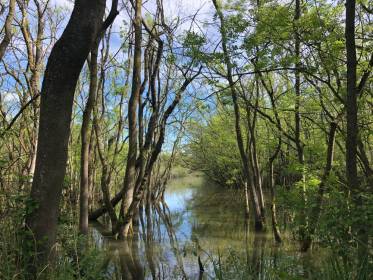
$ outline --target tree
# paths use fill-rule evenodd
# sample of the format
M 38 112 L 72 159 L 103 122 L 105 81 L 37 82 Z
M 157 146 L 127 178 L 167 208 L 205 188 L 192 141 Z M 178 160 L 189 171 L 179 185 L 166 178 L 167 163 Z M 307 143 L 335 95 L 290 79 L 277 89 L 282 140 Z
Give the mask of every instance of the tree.
M 126 170 L 124 181 L 124 191 L 122 199 L 121 212 L 122 217 L 126 214 L 133 200 L 136 176 L 136 165 L 138 140 L 137 121 L 137 109 L 141 86 L 141 62 L 142 52 L 141 48 L 142 38 L 142 0 L 136 0 L 134 5 L 135 13 L 135 17 L 133 21 L 135 35 L 133 68 L 132 81 L 132 88 L 128 108 L 129 138 L 129 143 Z M 128 228 L 124 228 L 122 223 L 119 233 L 122 237 L 127 235 L 128 231 Z
M 347 60 L 347 87 L 346 110 L 347 129 L 346 144 L 346 171 L 348 186 L 355 194 L 355 190 L 358 189 L 357 160 L 357 139 L 358 133 L 357 106 L 356 73 L 357 63 L 356 56 L 355 33 L 355 0 L 346 0 L 346 30 L 345 28 Z
M 41 91 L 39 138 L 35 172 L 30 197 L 26 219 L 26 228 L 28 232 L 25 247 L 29 250 L 35 247 L 36 251 L 32 263 L 31 270 L 32 276 L 36 277 L 37 268 L 53 259 L 60 200 L 65 171 L 67 156 L 67 148 L 70 132 L 70 125 L 74 92 L 83 65 L 94 42 L 103 29 L 114 20 L 117 13 L 115 9 L 113 14 L 103 23 L 106 0 L 93 1 L 83 0 L 77 0 L 69 21 L 63 33 L 54 46 L 48 60 Z
M 232 63 L 230 57 L 229 51 L 227 46 L 228 40 L 226 28 L 223 14 L 220 5 L 217 0 L 213 0 L 213 3 L 220 22 L 220 26 L 221 44 L 222 44 L 224 61 L 226 69 L 226 78 L 229 84 L 229 88 L 231 95 L 233 103 L 235 115 L 235 126 L 236 138 L 241 158 L 243 169 L 244 180 L 244 184 L 245 188 L 250 187 L 250 195 L 254 209 L 255 227 L 259 231 L 264 229 L 264 222 L 261 210 L 259 203 L 257 191 L 254 185 L 253 176 L 250 171 L 249 164 L 249 160 L 245 152 L 245 151 L 241 129 L 240 119 L 241 119 L 240 109 L 238 103 L 238 96 L 235 83 L 233 79 L 232 67 Z M 248 206 L 246 202 L 246 211 L 248 215 Z
M 348 187 L 351 192 L 353 202 L 358 209 L 362 209 L 363 205 L 361 185 L 359 181 L 357 164 L 359 127 L 358 120 L 358 95 L 359 91 L 357 83 L 357 59 L 355 37 L 355 18 L 356 0 L 346 0 L 346 21 L 345 28 L 347 65 L 347 92 L 345 105 L 346 107 L 346 120 L 347 124 L 346 137 L 346 174 Z M 364 218 L 361 218 L 356 221 L 354 225 L 357 232 L 358 242 L 358 254 L 360 267 L 366 262 L 367 251 L 368 234 Z
M 98 51 L 100 41 L 100 37 L 99 35 L 93 44 L 90 58 L 88 63 L 90 71 L 90 82 L 88 96 L 86 105 L 83 112 L 83 117 L 81 131 L 81 139 L 82 143 L 81 150 L 81 155 L 80 162 L 81 160 L 80 183 L 80 196 L 79 200 L 80 204 L 79 226 L 79 230 L 81 234 L 88 234 L 88 214 L 89 192 L 89 168 L 90 136 L 91 129 L 90 128 L 91 115 L 94 105 L 96 98 L 97 93 Z

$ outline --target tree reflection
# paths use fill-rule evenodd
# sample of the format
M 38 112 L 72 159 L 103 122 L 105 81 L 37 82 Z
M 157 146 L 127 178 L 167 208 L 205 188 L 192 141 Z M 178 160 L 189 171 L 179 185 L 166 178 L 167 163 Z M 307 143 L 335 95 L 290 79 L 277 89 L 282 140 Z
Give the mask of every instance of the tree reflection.
M 166 201 L 155 202 L 146 199 L 140 207 L 133 224 L 133 237 L 122 241 L 115 240 L 107 235 L 111 233 L 102 225 L 93 225 L 106 241 L 94 238 L 101 248 L 110 248 L 111 254 L 109 269 L 112 276 L 114 271 L 118 273 L 116 279 L 212 279 L 216 278 L 225 279 L 271 279 L 276 276 L 276 271 L 283 270 L 290 276 L 307 276 L 307 272 L 303 268 L 312 266 L 304 261 L 305 265 L 291 252 L 286 250 L 294 250 L 285 242 L 279 245 L 275 242 L 270 230 L 266 233 L 258 234 L 250 230 L 253 226 L 251 221 L 245 217 L 241 202 L 242 194 L 234 190 L 221 192 L 211 189 L 198 191 L 191 199 L 184 203 L 185 207 L 169 207 Z

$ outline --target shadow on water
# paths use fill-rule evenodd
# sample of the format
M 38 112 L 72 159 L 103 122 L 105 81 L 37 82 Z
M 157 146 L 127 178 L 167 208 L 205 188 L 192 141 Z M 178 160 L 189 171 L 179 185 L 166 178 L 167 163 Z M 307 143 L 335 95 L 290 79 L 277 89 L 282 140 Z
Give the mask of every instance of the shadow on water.
M 134 224 L 134 238 L 123 241 L 115 240 L 110 234 L 110 230 L 100 223 L 92 223 L 91 234 L 97 246 L 109 252 L 107 275 L 110 279 L 311 279 L 312 271 L 317 268 L 318 263 L 308 256 L 304 256 L 299 253 L 297 243 L 290 241 L 284 242 L 281 246 L 277 245 L 270 231 L 265 234 L 256 234 L 251 230 L 253 226 L 244 217 L 242 195 L 240 191 L 225 190 L 206 183 L 198 187 L 187 186 L 174 188 L 171 182 L 165 197 L 165 202 L 154 205 L 148 204 L 140 206 L 138 218 Z

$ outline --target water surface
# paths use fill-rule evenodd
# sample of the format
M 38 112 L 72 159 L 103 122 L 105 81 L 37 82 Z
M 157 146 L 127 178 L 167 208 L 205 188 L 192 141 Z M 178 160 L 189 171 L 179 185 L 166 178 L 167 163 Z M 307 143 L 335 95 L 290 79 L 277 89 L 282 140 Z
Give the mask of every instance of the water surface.
M 318 258 L 308 255 L 301 255 L 298 251 L 298 244 L 293 240 L 291 235 L 284 233 L 284 242 L 280 245 L 276 244 L 269 228 L 265 234 L 255 234 L 252 230 L 252 225 L 244 219 L 242 191 L 236 190 L 227 190 L 208 182 L 201 177 L 191 183 L 171 181 L 166 192 L 164 202 L 150 207 L 143 207 L 134 240 L 118 241 L 101 235 L 105 230 L 96 224 L 92 232 L 95 241 L 100 247 L 109 251 L 108 267 L 107 272 L 111 279 L 213 279 L 217 278 L 232 279 L 291 279 L 308 279 L 321 263 L 323 251 L 318 252 Z

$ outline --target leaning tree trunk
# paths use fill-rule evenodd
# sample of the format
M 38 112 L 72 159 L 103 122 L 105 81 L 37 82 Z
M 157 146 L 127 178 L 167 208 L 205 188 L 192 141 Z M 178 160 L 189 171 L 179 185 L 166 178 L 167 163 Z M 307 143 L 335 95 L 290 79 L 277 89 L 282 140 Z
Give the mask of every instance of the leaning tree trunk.
M 29 246 L 24 249 L 30 258 L 29 252 L 35 248 L 34 260 L 28 259 L 32 265 L 30 267 L 31 277 L 36 277 L 37 269 L 53 259 L 59 210 L 59 206 L 66 167 L 68 142 L 70 133 L 70 125 L 75 88 L 82 68 L 94 41 L 99 33 L 105 25 L 102 21 L 105 9 L 106 0 L 76 0 L 71 17 L 61 37 L 56 43 L 52 50 L 46 68 L 41 93 L 39 139 L 35 171 L 26 218 L 26 227 L 29 233 L 24 244 Z
M 264 221 L 263 221 L 260 207 L 257 192 L 255 188 L 252 175 L 250 172 L 249 161 L 245 151 L 241 129 L 240 124 L 240 110 L 238 102 L 238 95 L 235 88 L 235 82 L 233 81 L 232 66 L 228 51 L 228 43 L 227 32 L 225 26 L 225 22 L 223 14 L 217 0 L 213 0 L 213 3 L 220 21 L 220 31 L 222 39 L 222 45 L 224 56 L 224 61 L 227 72 L 227 77 L 234 107 L 235 119 L 235 124 L 236 138 L 241 158 L 243 168 L 244 182 L 245 183 L 249 184 L 250 189 L 251 193 L 251 198 L 254 209 L 255 227 L 256 230 L 260 231 L 264 229 Z
M 337 123 L 333 121 L 330 124 L 329 136 L 327 146 L 327 154 L 326 163 L 323 176 L 317 193 L 316 202 L 311 210 L 311 213 L 309 221 L 309 230 L 307 234 L 302 242 L 301 247 L 301 251 L 306 252 L 310 248 L 312 241 L 313 236 L 316 230 L 321 213 L 324 194 L 328 179 L 331 171 L 332 171 L 334 153 L 335 135 L 336 137 Z
M 129 227 L 142 199 L 144 190 L 148 183 L 151 178 L 151 174 L 153 170 L 153 167 L 158 157 L 161 152 L 163 144 L 165 139 L 165 135 L 166 127 L 168 119 L 176 107 L 179 103 L 181 99 L 182 94 L 187 88 L 190 83 L 200 74 L 201 67 L 198 72 L 190 78 L 186 78 L 179 90 L 177 92 L 171 104 L 167 108 L 164 113 L 162 118 L 159 123 L 159 136 L 154 141 L 154 145 L 150 152 L 148 161 L 143 171 L 143 175 L 138 177 L 136 183 L 136 192 L 133 198 L 132 202 L 129 206 L 128 210 L 123 217 L 123 222 L 121 226 L 122 233 L 122 237 L 128 236 Z M 154 133 L 149 130 L 148 133 L 149 136 L 154 135 Z

